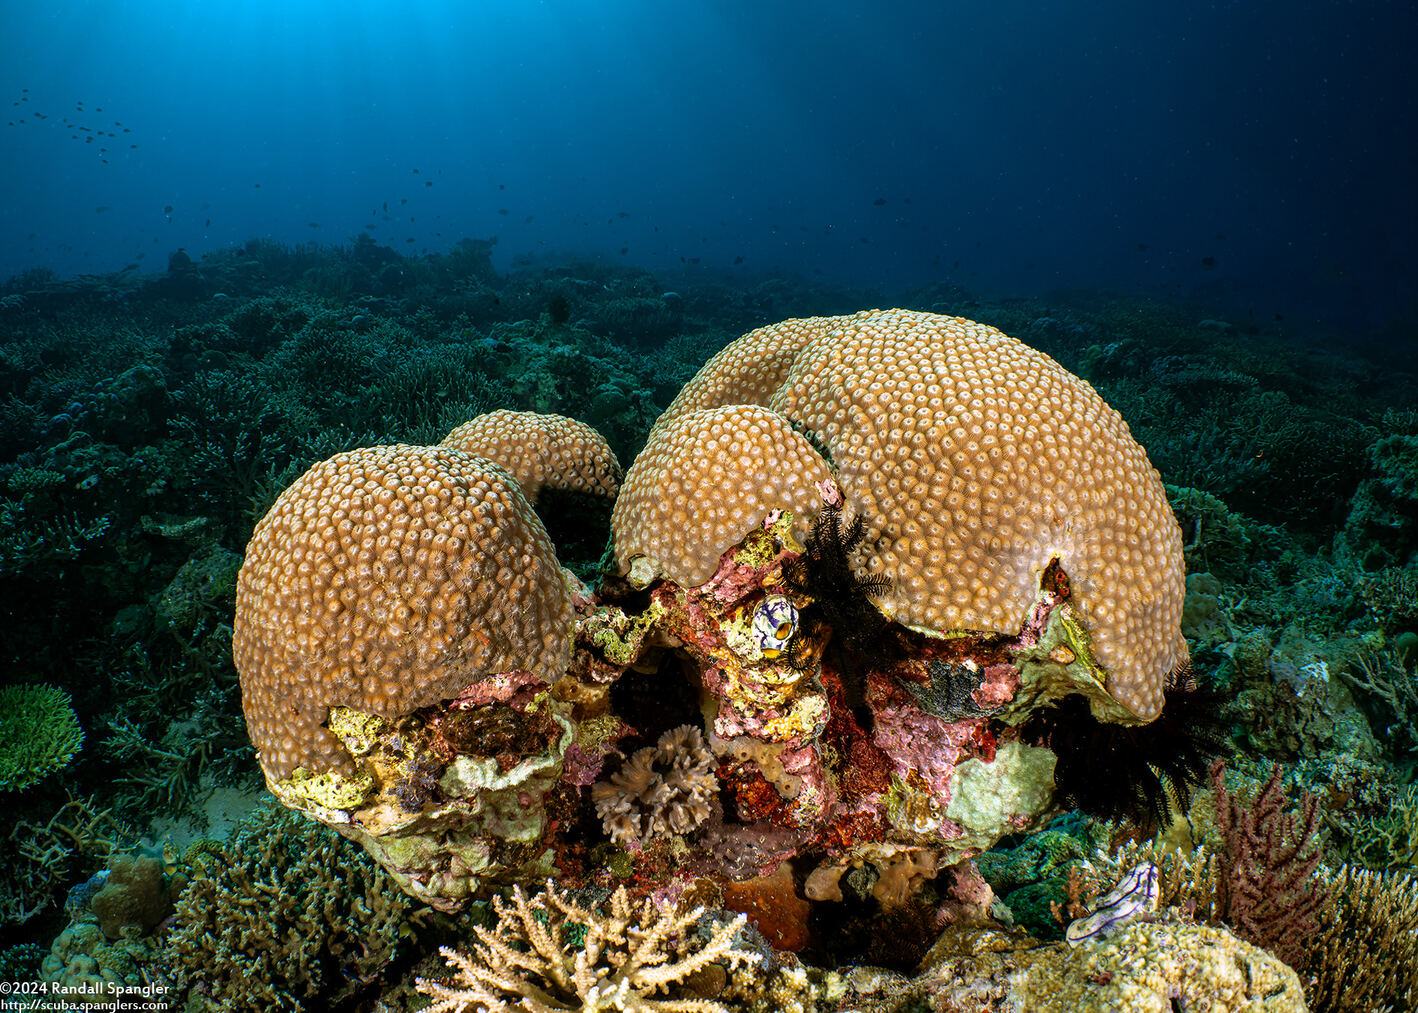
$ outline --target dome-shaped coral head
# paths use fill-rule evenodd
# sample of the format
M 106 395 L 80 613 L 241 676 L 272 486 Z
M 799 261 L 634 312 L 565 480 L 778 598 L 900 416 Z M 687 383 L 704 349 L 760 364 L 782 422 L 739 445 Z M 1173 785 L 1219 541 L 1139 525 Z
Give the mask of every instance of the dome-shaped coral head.
M 669 423 L 659 422 L 626 477 L 611 518 L 616 558 L 624 573 L 636 557 L 644 558 L 655 572 L 686 588 L 701 585 L 715 574 L 721 556 L 775 511 L 791 511 L 794 536 L 805 538 L 824 499 L 820 486 L 831 478 L 830 467 L 814 447 L 782 415 L 756 405 L 731 405 L 687 412 Z
M 708 578 L 718 555 L 758 521 L 753 512 L 811 502 L 801 491 L 826 468 L 842 491 L 845 516 L 864 522 L 860 565 L 887 582 L 873 600 L 891 620 L 927 633 L 1020 633 L 1048 570 L 1067 576 L 1071 603 L 1086 625 L 1092 657 L 1106 674 L 1108 720 L 1145 723 L 1158 715 L 1170 674 L 1186 660 L 1180 621 L 1185 586 L 1181 534 L 1159 476 L 1121 418 L 1089 385 L 1043 354 L 987 325 L 955 317 L 887 309 L 842 317 L 797 319 L 758 329 L 734 341 L 709 361 L 662 415 L 628 475 L 613 525 L 618 564 L 625 569 L 637 554 L 652 558 L 661 574 L 687 586 Z M 751 411 L 760 433 L 783 433 L 765 441 L 688 434 L 698 420 Z
M 500 465 L 517 479 L 526 497 L 535 503 L 542 488 L 561 489 L 614 498 L 624 473 L 612 449 L 599 432 L 584 423 L 564 416 L 507 410 L 499 410 L 481 415 L 455 428 L 440 444 Z
M 324 726 L 330 707 L 341 706 L 390 719 L 456 696 L 468 685 L 500 672 L 525 671 L 550 684 L 566 670 L 570 656 L 572 613 L 570 592 L 549 538 L 515 480 L 501 467 L 450 449 L 396 445 L 352 450 L 315 465 L 283 493 L 253 533 L 239 577 L 232 645 L 248 727 L 264 772 L 274 782 L 300 769 L 348 774 L 354 769 L 338 738 Z

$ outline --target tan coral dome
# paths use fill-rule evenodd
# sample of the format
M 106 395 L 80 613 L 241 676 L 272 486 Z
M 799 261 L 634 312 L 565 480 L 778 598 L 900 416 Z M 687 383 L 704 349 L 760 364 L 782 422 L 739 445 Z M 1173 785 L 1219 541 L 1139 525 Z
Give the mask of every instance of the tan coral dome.
M 315 465 L 281 495 L 253 534 L 239 578 L 232 643 L 249 731 L 267 777 L 281 779 L 297 769 L 351 771 L 337 739 L 322 726 L 330 706 L 342 705 L 385 717 L 398 716 L 457 694 L 464 686 L 490 674 L 523 668 L 551 682 L 569 663 L 572 614 L 569 591 L 548 536 L 515 481 L 500 467 L 450 449 L 396 445 L 352 450 Z
M 722 550 L 738 542 L 773 509 L 793 510 L 795 533 L 804 537 L 823 500 L 815 484 L 830 478 L 830 470 L 811 444 L 777 413 L 758 406 L 738 405 L 692 411 L 655 430 L 627 475 L 611 519 L 618 565 L 627 568 L 633 556 L 645 556 L 658 572 L 684 587 L 699 585 L 714 575 Z
M 787 376 L 800 350 L 821 335 L 823 320 L 848 321 L 869 316 L 874 311 L 863 311 L 854 317 L 793 319 L 756 329 L 743 335 L 716 353 L 696 375 L 677 395 L 652 428 L 652 435 L 663 425 L 694 410 L 733 404 L 767 405 Z
M 751 332 L 722 350 L 686 387 L 655 427 L 671 427 L 678 405 L 706 406 L 747 401 L 767 405 L 828 451 L 849 509 L 865 515 L 869 532 L 864 563 L 893 582 L 878 604 L 897 621 L 931 630 L 1018 631 L 1046 565 L 1057 555 L 1072 581 L 1074 599 L 1092 631 L 1095 656 L 1109 672 L 1108 691 L 1142 720 L 1159 713 L 1166 676 L 1186 656 L 1179 626 L 1185 586 L 1181 536 L 1159 476 L 1121 418 L 1083 381 L 1043 354 L 989 326 L 958 318 L 890 309 L 843 317 L 796 320 Z M 752 351 L 773 349 L 761 379 L 751 369 Z M 646 542 L 657 535 L 636 530 L 626 535 Z M 796 349 L 785 371 L 782 349 Z
M 505 410 L 499 410 L 480 416 L 455 428 L 440 444 L 498 463 L 518 480 L 525 495 L 534 502 L 543 486 L 615 497 L 622 477 L 622 469 L 613 451 L 600 433 L 586 424 L 564 416 Z

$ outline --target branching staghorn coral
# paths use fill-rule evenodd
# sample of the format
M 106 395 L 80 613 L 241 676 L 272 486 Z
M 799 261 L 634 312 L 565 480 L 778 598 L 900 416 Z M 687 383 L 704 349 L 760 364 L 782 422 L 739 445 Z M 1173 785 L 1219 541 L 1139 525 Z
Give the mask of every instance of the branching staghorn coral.
M 86 547 L 102 538 L 109 530 L 112 522 L 107 515 L 85 520 L 73 512 L 49 514 L 44 520 L 35 521 L 33 511 L 27 512 L 23 504 L 13 500 L 0 501 L 0 528 L 7 533 L 0 545 L 0 562 L 14 574 L 41 570 L 44 565 L 78 558 Z
M 1302 944 L 1303 956 L 1298 966 L 1308 980 L 1305 996 L 1313 1009 L 1339 1013 L 1360 1013 L 1387 1008 L 1411 1009 L 1418 998 L 1418 883 L 1412 876 L 1396 872 L 1383 873 L 1347 865 L 1335 869 L 1321 868 L 1318 879 L 1325 901 L 1318 931 L 1306 938 Z
M 0 924 L 22 924 L 54 902 L 66 884 L 112 852 L 115 840 L 129 835 L 107 810 L 95 808 L 93 801 L 71 797 L 46 819 L 15 819 L 8 835 L 0 838 Z
M 1396 796 L 1386 794 L 1386 807 L 1376 812 L 1365 812 L 1346 829 L 1350 832 L 1349 847 L 1342 852 L 1352 864 L 1367 869 L 1411 871 L 1418 867 L 1418 785 L 1411 784 L 1398 791 Z
M 686 910 L 646 897 L 637 908 L 622 886 L 598 910 L 583 907 L 548 881 L 545 891 L 529 900 L 518 886 L 510 903 L 494 899 L 498 917 L 495 928 L 474 927 L 479 941 L 464 953 L 445 946 L 440 950 L 456 973 L 451 981 L 418 980 L 418 989 L 434 1000 L 425 1013 L 488 1013 L 505 1010 L 521 1013 L 552 1013 L 569 1010 L 620 1010 L 635 1013 L 728 1013 L 728 1007 L 710 999 L 676 995 L 713 963 L 727 963 L 729 969 L 761 959 L 758 954 L 733 945 L 746 920 L 743 914 L 719 923 L 705 941 L 700 924 L 704 908 Z
M 246 819 L 227 843 L 191 848 L 186 865 L 189 880 L 177 904 L 164 956 L 176 988 L 190 1009 L 216 1011 L 333 1010 L 368 986 L 398 953 L 419 914 L 412 903 L 367 856 L 327 828 L 278 807 L 266 807 Z
M 40 683 L 0 686 L 0 791 L 11 791 L 32 787 L 49 775 L 68 766 L 82 746 L 84 735 L 68 693 L 50 685 Z
M 1373 616 L 1384 628 L 1401 629 L 1404 625 L 1418 620 L 1418 572 L 1408 568 L 1386 567 L 1361 583 L 1361 593 Z
M 1358 693 L 1361 703 L 1373 715 L 1375 728 L 1396 749 L 1418 745 L 1418 680 L 1408 673 L 1398 653 L 1392 650 L 1369 651 L 1361 649 L 1349 656 L 1350 665 L 1339 669 L 1340 673 Z

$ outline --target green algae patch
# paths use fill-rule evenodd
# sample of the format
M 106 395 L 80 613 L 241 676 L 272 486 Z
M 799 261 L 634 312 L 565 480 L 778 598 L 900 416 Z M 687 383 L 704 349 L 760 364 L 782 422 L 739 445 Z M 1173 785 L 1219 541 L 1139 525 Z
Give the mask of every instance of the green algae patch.
M 1039 708 L 1072 695 L 1083 696 L 1088 702 L 1093 716 L 1102 723 L 1137 724 L 1138 718 L 1107 691 L 1107 671 L 1096 662 L 1091 650 L 1091 639 L 1086 626 L 1076 611 L 1066 604 L 1054 608 L 1050 613 L 1037 645 L 1019 650 L 1014 659 L 1020 673 L 1021 687 L 1001 717 L 1008 723 L 1018 724 Z
M 351 810 L 360 807 L 374 787 L 374 778 L 368 774 L 350 777 L 334 772 L 316 774 L 299 767 L 291 776 L 273 785 L 273 793 L 289 806 L 303 809 L 312 806 L 327 810 Z
M 664 607 L 657 602 L 652 602 L 649 608 L 633 618 L 618 608 L 608 606 L 600 608 L 585 621 L 585 629 L 591 643 L 609 663 L 624 667 L 632 664 L 640 655 L 645 635 L 664 612 Z
M 345 707 L 331 707 L 327 724 L 328 729 L 343 741 L 348 752 L 353 756 L 363 756 L 375 746 L 379 734 L 384 730 L 385 722 L 382 718 Z
M 987 849 L 1002 837 L 1025 829 L 1051 805 L 1054 789 L 1055 755 L 1049 750 L 1015 741 L 1000 745 L 992 763 L 972 757 L 958 765 L 949 778 L 950 799 L 944 817 L 964 830 L 964 837 L 950 839 L 950 847 L 963 850 L 969 848 Z

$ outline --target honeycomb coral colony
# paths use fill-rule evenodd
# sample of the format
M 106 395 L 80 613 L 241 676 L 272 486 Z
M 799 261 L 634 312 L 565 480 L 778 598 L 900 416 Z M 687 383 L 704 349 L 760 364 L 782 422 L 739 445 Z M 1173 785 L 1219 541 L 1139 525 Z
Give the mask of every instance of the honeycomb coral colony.
M 790 858 L 802 874 L 794 905 L 739 904 L 769 943 L 791 950 L 804 936 L 787 909 L 841 904 L 841 877 L 866 867 L 884 908 L 902 904 L 929 878 L 949 883 L 962 910 L 981 901 L 968 861 L 1006 835 L 1036 828 L 1053 812 L 1055 755 L 1019 732 L 1029 715 L 1067 696 L 1082 696 L 1097 721 L 1139 725 L 1158 716 L 1170 681 L 1184 671 L 1182 538 L 1158 476 L 1116 412 L 1053 360 L 992 328 L 958 318 L 895 310 L 789 321 L 745 334 L 712 359 L 672 402 L 624 477 L 605 441 L 585 425 L 558 417 L 499 411 L 459 426 L 440 447 L 386 446 L 341 453 L 297 479 L 257 527 L 240 574 L 234 642 L 245 714 L 271 792 L 362 845 L 411 896 L 448 912 L 507 887 L 618 888 L 646 901 L 645 918 L 657 925 L 680 896 L 765 891 Z M 562 566 L 532 503 L 548 486 L 613 497 L 611 571 L 593 592 Z M 876 618 L 870 645 L 854 644 L 841 602 L 813 600 L 826 584 L 800 578 L 832 537 L 851 550 L 845 587 L 860 591 Z M 454 960 L 486 995 L 509 985 L 469 955 Z M 744 958 L 721 931 L 710 949 Z M 491 933 L 480 951 L 507 950 Z

